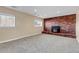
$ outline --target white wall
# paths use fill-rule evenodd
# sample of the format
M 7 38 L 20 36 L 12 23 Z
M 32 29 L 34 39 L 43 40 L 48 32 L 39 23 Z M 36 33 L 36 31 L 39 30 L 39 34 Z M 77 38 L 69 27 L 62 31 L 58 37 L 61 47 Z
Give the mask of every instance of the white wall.
M 76 15 L 76 37 L 78 38 L 76 38 L 79 43 L 79 12 L 77 12 Z
M 0 7 L 0 13 L 4 13 L 11 14 L 16 16 L 16 27 L 14 28 L 0 28 L 0 42 L 10 41 L 15 39 L 18 38 L 26 37 L 34 35 L 40 34 L 43 28 L 41 27 L 35 28 L 34 25 L 34 19 L 37 18 L 33 16 L 28 14 L 17 11 L 3 7 Z

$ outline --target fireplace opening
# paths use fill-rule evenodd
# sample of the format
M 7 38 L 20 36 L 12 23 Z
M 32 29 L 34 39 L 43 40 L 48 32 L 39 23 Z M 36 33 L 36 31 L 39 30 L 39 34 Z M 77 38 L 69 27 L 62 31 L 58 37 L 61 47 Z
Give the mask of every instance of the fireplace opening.
M 60 32 L 60 26 L 52 26 L 51 28 L 51 32 L 58 33 Z

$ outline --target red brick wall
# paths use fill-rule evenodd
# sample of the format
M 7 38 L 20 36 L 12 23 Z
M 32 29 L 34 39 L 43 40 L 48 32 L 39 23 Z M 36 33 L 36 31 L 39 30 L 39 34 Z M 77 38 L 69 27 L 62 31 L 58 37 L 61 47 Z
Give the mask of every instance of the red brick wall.
M 76 14 L 74 14 L 70 15 L 62 16 L 49 18 L 44 19 L 44 31 L 51 31 L 51 26 L 56 26 L 57 25 L 61 27 L 61 32 L 62 32 L 75 33 L 76 21 Z

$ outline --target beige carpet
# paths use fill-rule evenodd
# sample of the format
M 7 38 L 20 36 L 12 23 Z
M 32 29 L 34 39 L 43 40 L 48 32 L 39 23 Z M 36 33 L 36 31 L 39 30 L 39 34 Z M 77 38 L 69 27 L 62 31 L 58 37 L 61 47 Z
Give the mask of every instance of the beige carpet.
M 62 53 L 67 52 L 65 53 L 70 52 L 71 53 L 76 52 L 74 53 L 79 52 L 79 45 L 77 41 L 75 40 L 77 39 L 63 37 L 59 36 L 52 35 L 42 34 L 41 35 L 31 36 L 33 37 L 28 37 L 13 41 L 1 44 L 0 45 L 0 52 L 9 53 L 53 53 L 51 52 L 57 53 L 55 52 L 60 53 L 58 52 Z

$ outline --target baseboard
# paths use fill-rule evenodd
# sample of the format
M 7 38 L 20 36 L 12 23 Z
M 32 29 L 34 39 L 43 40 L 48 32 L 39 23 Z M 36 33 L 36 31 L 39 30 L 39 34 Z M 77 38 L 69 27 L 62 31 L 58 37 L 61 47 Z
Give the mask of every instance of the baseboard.
M 25 37 L 29 37 L 37 35 L 40 35 L 38 34 L 32 34 L 34 35 L 22 36 L 15 38 L 3 41 L 0 41 L 0 43 L 4 43 L 16 40 L 18 40 Z M 40 34 L 41 34 L 41 33 L 40 32 Z

